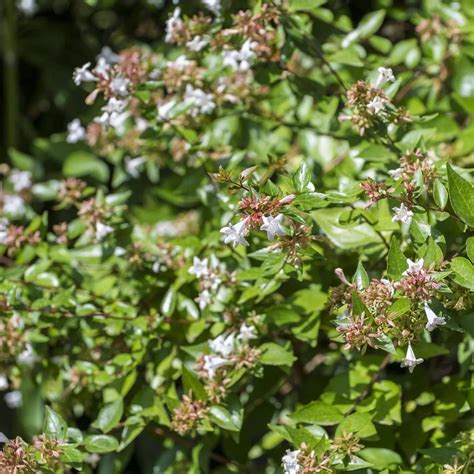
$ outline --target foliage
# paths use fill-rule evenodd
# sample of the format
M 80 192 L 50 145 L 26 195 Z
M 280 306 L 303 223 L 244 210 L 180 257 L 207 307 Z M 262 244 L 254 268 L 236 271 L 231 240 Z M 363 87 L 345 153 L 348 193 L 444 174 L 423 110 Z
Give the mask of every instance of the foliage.
M 355 22 L 339 2 L 295 0 L 253 3 L 247 6 L 209 0 L 170 8 L 163 39 L 155 46 L 136 43 L 116 53 L 105 47 L 97 59 L 75 69 L 73 79 L 83 89 L 89 117 L 70 122 L 66 133 L 34 141 L 31 154 L 9 149 L 9 164 L 1 164 L 0 279 L 0 388 L 6 391 L 5 401 L 22 436 L 6 442 L 0 461 L 5 472 L 140 472 L 193 473 L 256 472 L 298 474 L 325 472 L 379 472 L 470 473 L 474 468 L 473 292 L 474 288 L 474 192 L 472 175 L 474 90 L 474 10 L 468 0 L 458 3 L 426 0 L 420 8 L 386 1 Z

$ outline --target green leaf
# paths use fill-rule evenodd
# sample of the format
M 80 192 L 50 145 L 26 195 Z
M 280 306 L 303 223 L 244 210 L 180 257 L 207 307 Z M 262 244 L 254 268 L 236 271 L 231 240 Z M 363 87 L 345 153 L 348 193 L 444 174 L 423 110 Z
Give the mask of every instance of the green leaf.
M 296 190 L 300 193 L 308 191 L 308 185 L 311 181 L 311 171 L 305 162 L 303 162 L 298 170 L 293 177 L 294 187 L 295 185 Z
M 205 388 L 199 380 L 197 376 L 183 365 L 182 371 L 183 383 L 186 394 L 191 390 L 196 399 L 204 400 L 207 398 Z
M 374 468 L 378 470 L 389 469 L 397 469 L 395 468 L 403 462 L 399 454 L 389 449 L 381 448 L 365 448 L 358 453 L 361 458 L 368 462 L 372 464 Z
M 294 413 L 290 415 L 290 418 L 297 422 L 312 424 L 316 424 L 324 426 L 329 425 L 333 425 L 341 422 L 344 418 L 343 414 L 335 407 L 320 401 L 314 401 L 300 408 Z
M 450 266 L 451 270 L 455 273 L 455 282 L 462 286 L 474 291 L 474 267 L 469 260 L 463 257 L 455 257 L 452 261 Z
M 117 426 L 122 416 L 123 412 L 123 401 L 121 398 L 117 400 L 107 404 L 101 409 L 97 418 L 92 424 L 92 426 L 106 433 Z
M 408 268 L 407 260 L 401 249 L 400 244 L 397 238 L 393 237 L 391 241 L 388 255 L 387 260 L 387 272 L 388 276 L 394 279 L 399 279 L 404 271 Z
M 354 275 L 353 279 L 353 283 L 355 283 L 357 288 L 360 290 L 365 289 L 369 284 L 369 277 L 361 261 L 359 260 L 355 275 Z
M 364 16 L 360 22 L 356 29 L 355 29 L 345 36 L 345 37 L 342 41 L 342 47 L 346 48 L 355 42 L 362 40 L 367 38 L 376 32 L 381 26 L 384 20 L 386 14 L 385 10 L 377 10 Z
M 68 156 L 63 165 L 63 173 L 67 176 L 81 177 L 86 176 L 90 176 L 101 182 L 107 182 L 109 178 L 109 169 L 106 164 L 92 154 L 84 151 L 77 151 Z
M 211 407 L 209 412 L 211 421 L 213 422 L 222 428 L 231 431 L 239 432 L 241 428 L 242 424 L 242 413 L 238 411 L 234 411 L 231 413 L 224 407 L 217 405 Z
M 471 227 L 474 227 L 474 191 L 473 186 L 455 171 L 450 164 L 447 164 L 447 170 L 450 202 L 456 215 L 465 223 Z
M 365 413 L 354 413 L 344 418 L 338 426 L 336 432 L 336 436 L 341 436 L 344 432 L 348 433 L 352 433 L 356 434 L 360 438 L 368 438 L 378 434 L 374 424 L 372 422 L 372 415 Z
M 474 237 L 469 237 L 466 242 L 466 251 L 468 256 L 472 263 L 474 263 Z
M 296 358 L 293 354 L 292 350 L 286 348 L 275 343 L 266 343 L 258 347 L 262 354 L 259 360 L 261 364 L 268 365 L 278 366 L 282 365 L 291 367 Z
M 119 445 L 119 444 L 116 438 L 112 436 L 106 435 L 92 435 L 85 438 L 85 447 L 88 452 L 95 453 L 106 453 L 116 451 Z
M 46 406 L 45 409 L 46 412 L 43 427 L 43 433 L 54 436 L 58 439 L 62 440 L 66 438 L 67 428 L 67 424 L 65 420 L 57 413 L 50 408 L 51 407 Z
M 439 179 L 436 179 L 433 184 L 433 197 L 436 204 L 440 209 L 444 209 L 446 206 L 448 199 L 448 192 L 446 188 L 441 182 Z
M 310 11 L 314 10 L 328 1 L 326 0 L 289 0 L 288 7 L 288 11 Z

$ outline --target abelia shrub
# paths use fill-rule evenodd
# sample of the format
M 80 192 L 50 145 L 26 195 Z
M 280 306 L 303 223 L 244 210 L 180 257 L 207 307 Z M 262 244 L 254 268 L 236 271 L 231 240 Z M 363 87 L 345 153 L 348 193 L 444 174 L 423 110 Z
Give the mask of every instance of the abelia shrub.
M 387 1 L 353 25 L 341 2 L 289 0 L 234 6 L 233 2 L 203 1 L 200 9 L 184 2 L 171 8 L 159 45 L 134 44 L 118 53 L 105 46 L 98 57 L 75 69 L 72 81 L 83 90 L 88 113 L 69 122 L 65 134 L 35 143 L 33 157 L 11 150 L 10 164 L 1 165 L 0 387 L 9 410 L 16 410 L 25 432 L 37 435 L 30 440 L 5 438 L 0 463 L 4 472 L 185 472 L 257 472 L 295 474 L 330 472 L 470 473 L 474 470 L 473 302 L 474 278 L 474 194 L 472 174 L 473 53 L 473 10 L 469 2 L 428 1 L 402 9 Z

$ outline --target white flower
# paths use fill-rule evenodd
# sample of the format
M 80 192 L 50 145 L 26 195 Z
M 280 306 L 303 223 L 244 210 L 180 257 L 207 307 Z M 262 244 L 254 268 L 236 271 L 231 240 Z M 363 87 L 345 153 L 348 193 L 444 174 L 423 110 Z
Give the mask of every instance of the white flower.
M 129 79 L 120 74 L 119 74 L 110 81 L 110 88 L 112 92 L 113 93 L 120 96 L 124 97 L 128 95 L 129 93 L 128 87 L 130 83 Z
M 128 103 L 124 100 L 118 99 L 112 97 L 105 106 L 101 108 L 102 112 L 103 112 L 101 116 L 95 118 L 94 121 L 106 127 L 111 127 L 115 129 L 118 134 L 123 133 L 126 120 L 129 116 L 128 112 L 122 112 L 125 108 Z
M 210 379 L 213 379 L 215 375 L 217 369 L 227 364 L 228 362 L 227 360 L 221 357 L 212 355 L 205 355 L 204 358 L 204 363 L 203 367 L 207 372 Z
M 200 310 L 204 310 L 211 302 L 211 296 L 210 292 L 206 289 L 206 290 L 201 291 L 199 295 L 195 300 L 198 303 Z
M 30 171 L 22 171 L 15 169 L 13 169 L 10 174 L 9 179 L 12 184 L 15 191 L 20 192 L 31 187 L 32 183 L 32 175 Z
M 17 3 L 17 7 L 24 15 L 28 16 L 32 16 L 37 12 L 38 8 L 36 1 L 37 0 L 17 0 L 16 5 Z
M 186 43 L 186 47 L 191 51 L 194 52 L 198 52 L 202 50 L 208 43 L 208 39 L 199 35 L 197 35 L 190 41 Z
M 168 102 L 158 106 L 158 116 L 160 120 L 166 121 L 172 118 L 171 110 L 176 106 L 176 102 L 175 100 L 171 100 Z
M 367 108 L 369 112 L 376 115 L 380 113 L 385 107 L 386 101 L 380 97 L 376 96 L 367 104 Z
M 0 374 L 0 391 L 2 391 L 7 390 L 9 386 L 7 377 L 3 374 Z
M 139 157 L 133 158 L 133 159 L 128 156 L 126 156 L 124 161 L 126 170 L 129 175 L 136 179 L 140 176 L 140 171 L 142 167 L 145 162 L 146 161 L 144 157 Z
M 226 337 L 223 335 L 221 335 L 209 342 L 209 346 L 214 352 L 219 354 L 224 357 L 228 357 L 232 354 L 234 350 L 235 340 L 235 335 L 236 334 L 232 333 Z
M 183 71 L 187 68 L 195 64 L 196 63 L 192 60 L 187 59 L 185 55 L 180 55 L 176 60 L 168 62 L 167 67 L 178 70 L 179 71 Z
M 120 55 L 116 54 L 112 50 L 109 46 L 104 46 L 101 51 L 97 58 L 98 62 L 101 58 L 102 59 L 108 64 L 117 64 L 120 60 Z
M 201 278 L 202 276 L 207 275 L 209 271 L 208 264 L 208 258 L 202 259 L 204 260 L 199 259 L 196 255 L 193 259 L 193 265 L 189 268 L 188 273 L 189 273 L 196 276 L 197 278 Z
M 428 321 L 426 325 L 426 329 L 431 332 L 432 331 L 438 326 L 442 326 L 446 324 L 445 318 L 443 317 L 438 317 L 434 312 L 428 305 L 429 304 L 425 303 L 424 306 L 425 313 L 427 317 Z
M 254 326 L 247 326 L 245 323 L 240 327 L 239 334 L 237 337 L 240 341 L 246 342 L 250 340 L 255 339 L 258 337 L 255 333 L 256 329 Z
M 4 399 L 6 404 L 8 408 L 13 409 L 21 407 L 23 403 L 22 396 L 21 392 L 18 390 L 14 390 L 10 392 L 9 392 L 4 395 Z
M 29 366 L 27 367 L 32 367 L 38 359 L 37 355 L 35 354 L 31 344 L 27 344 L 24 350 L 17 356 L 17 360 L 20 365 Z
M 0 244 L 2 244 L 6 238 L 8 234 L 9 221 L 5 218 L 0 218 Z
M 97 80 L 96 76 L 89 70 L 91 63 L 89 62 L 78 68 L 75 68 L 73 75 L 73 79 L 75 84 L 78 86 L 83 82 L 92 82 Z
M 298 462 L 298 457 L 300 453 L 300 450 L 291 451 L 287 450 L 285 455 L 282 458 L 282 463 L 284 471 L 284 474 L 297 474 L 301 471 L 301 467 Z
M 127 105 L 127 101 L 113 97 L 111 97 L 107 103 L 101 110 L 104 112 L 109 114 L 120 113 L 124 110 Z
M 176 40 L 176 33 L 182 29 L 184 25 L 180 17 L 181 13 L 181 9 L 178 7 L 176 7 L 172 15 L 168 19 L 166 23 L 166 29 L 165 42 L 170 43 L 174 43 Z
M 102 241 L 106 236 L 113 232 L 113 227 L 104 224 L 100 222 L 96 222 L 95 236 L 98 241 Z
M 193 117 L 197 117 L 200 113 L 205 114 L 209 114 L 215 109 L 216 105 L 213 99 L 213 95 L 209 93 L 206 93 L 202 90 L 198 88 L 194 88 L 192 85 L 188 84 L 185 92 L 184 99 L 185 103 L 192 106 L 190 113 Z
M 160 261 L 156 260 L 152 265 L 152 271 L 155 273 L 159 273 L 159 272 L 161 268 Z
M 409 273 L 414 272 L 418 272 L 422 270 L 424 265 L 424 259 L 422 258 L 414 262 L 412 260 L 408 259 L 407 260 L 408 269 L 404 271 L 402 275 L 406 275 Z
M 202 0 L 202 3 L 211 11 L 216 15 L 219 15 L 221 10 L 221 1 L 219 0 Z
M 411 210 L 402 203 L 399 208 L 395 207 L 391 210 L 395 212 L 395 214 L 392 218 L 393 223 L 394 222 L 401 222 L 405 224 L 409 223 L 414 214 Z
M 20 196 L 16 195 L 8 194 L 3 195 L 3 213 L 10 215 L 19 215 L 25 213 L 25 202 Z
M 67 127 L 68 131 L 67 140 L 68 143 L 73 144 L 83 140 L 86 138 L 86 130 L 81 124 L 80 120 L 76 118 L 69 123 Z
M 388 280 L 383 278 L 380 280 L 382 284 L 388 288 L 390 292 L 390 297 L 393 297 L 394 293 L 395 290 L 393 284 Z
M 220 231 L 224 236 L 224 244 L 232 244 L 234 248 L 241 244 L 245 246 L 249 245 L 246 239 L 245 240 L 246 223 L 245 221 L 241 221 L 236 224 L 230 224 L 224 227 Z
M 415 367 L 423 362 L 423 358 L 416 358 L 412 348 L 411 343 L 409 343 L 408 346 L 405 358 L 402 360 L 401 365 L 402 368 L 408 367 L 408 368 L 411 374 L 412 373 Z
M 392 82 L 395 81 L 395 77 L 394 77 L 392 69 L 390 68 L 379 67 L 378 70 L 379 74 L 375 84 L 375 87 L 379 87 L 386 83 L 390 81 Z
M 109 73 L 111 65 L 104 57 L 99 57 L 97 61 L 96 65 L 94 69 L 94 72 L 105 79 L 109 79 Z
M 249 70 L 251 66 L 251 62 L 256 56 L 254 49 L 258 46 L 258 42 L 253 42 L 249 39 L 247 39 L 239 51 L 233 50 L 223 51 L 223 62 L 224 66 L 229 66 L 232 70 L 237 71 L 245 71 Z
M 398 169 L 390 170 L 389 169 L 388 173 L 393 179 L 398 180 L 402 178 L 403 174 L 403 169 L 401 168 L 396 168 Z
M 272 216 L 263 216 L 263 223 L 259 230 L 267 231 L 267 236 L 270 241 L 274 240 L 275 236 L 280 235 L 287 235 L 284 229 L 281 225 L 282 221 L 284 217 L 282 214 L 278 214 L 274 219 Z

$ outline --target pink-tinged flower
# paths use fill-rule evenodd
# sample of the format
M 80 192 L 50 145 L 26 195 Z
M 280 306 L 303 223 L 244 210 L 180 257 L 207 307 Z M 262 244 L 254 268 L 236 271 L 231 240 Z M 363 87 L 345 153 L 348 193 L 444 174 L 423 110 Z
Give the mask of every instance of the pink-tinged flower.
M 210 379 L 213 379 L 217 370 L 227 364 L 228 364 L 228 360 L 218 356 L 210 355 L 204 355 L 204 362 L 203 367 L 206 371 Z
M 424 362 L 422 358 L 416 358 L 416 357 L 412 348 L 411 343 L 409 343 L 408 346 L 405 358 L 403 359 L 401 363 L 401 367 L 403 368 L 407 367 L 409 369 L 410 373 L 412 373 L 415 367 L 420 364 Z
M 274 219 L 272 216 L 262 216 L 263 223 L 259 230 L 267 231 L 267 236 L 270 241 L 274 240 L 275 236 L 280 235 L 286 235 L 285 231 L 281 224 L 283 220 L 284 216 L 282 214 L 278 214 Z
M 435 314 L 433 310 L 429 307 L 427 303 L 425 303 L 424 306 L 425 313 L 428 321 L 425 327 L 429 332 L 433 331 L 436 327 L 440 326 L 444 326 L 446 323 L 446 321 L 444 317 L 440 317 Z
M 409 223 L 411 220 L 414 214 L 409 208 L 402 203 L 399 208 L 395 206 L 392 210 L 396 213 L 395 214 L 392 218 L 393 223 L 394 222 L 401 222 L 405 224 Z
M 390 82 L 394 82 L 395 81 L 395 77 L 391 68 L 389 68 L 379 67 L 378 70 L 379 74 L 375 84 L 375 87 L 379 87 L 390 81 Z
M 224 227 L 220 231 L 224 236 L 224 244 L 232 244 L 235 249 L 239 244 L 246 246 L 250 245 L 245 238 L 246 226 L 246 221 L 241 221 L 236 224 L 230 224 Z

